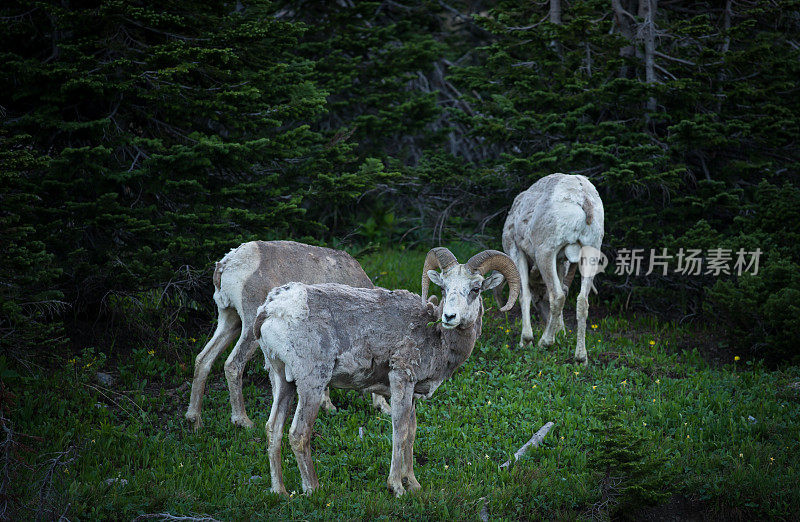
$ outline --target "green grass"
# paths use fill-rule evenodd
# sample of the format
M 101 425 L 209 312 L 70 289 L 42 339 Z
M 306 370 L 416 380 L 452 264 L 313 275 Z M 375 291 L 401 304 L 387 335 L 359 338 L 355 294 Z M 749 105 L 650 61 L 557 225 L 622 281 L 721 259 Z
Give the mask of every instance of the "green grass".
M 483 332 L 470 359 L 434 396 L 419 404 L 415 470 L 424 490 L 396 500 L 385 490 L 391 451 L 391 422 L 370 408 L 368 399 L 357 392 L 332 391 L 336 414 L 319 414 L 312 451 L 323 488 L 312 496 L 280 497 L 269 492 L 269 470 L 264 429 L 271 399 L 261 354 L 256 354 L 246 376 L 245 401 L 256 427 L 248 431 L 230 425 L 228 398 L 220 361 L 213 370 L 203 408 L 204 428 L 195 434 L 183 421 L 192 361 L 206 339 L 184 339 L 184 359 L 165 361 L 158 348 L 139 351 L 135 358 L 112 366 L 92 351 L 68 360 L 53 355 L 59 367 L 23 366 L 13 359 L 0 359 L 5 385 L 15 396 L 4 410 L 26 451 L 18 447 L 13 456 L 32 467 L 16 466 L 17 504 L 21 518 L 30 518 L 39 500 L 37 485 L 53 455 L 72 447 L 66 465 L 56 464 L 48 504 L 71 519 L 130 519 L 144 513 L 207 514 L 220 519 L 285 519 L 360 518 L 475 519 L 484 505 L 491 519 L 586 518 L 600 499 L 601 474 L 590 467 L 590 455 L 604 449 L 591 430 L 602 427 L 597 418 L 604 406 L 611 403 L 628 430 L 647 439 L 640 452 L 647 458 L 664 459 L 655 479 L 674 498 L 684 499 L 707 516 L 725 517 L 788 516 L 800 507 L 798 484 L 800 459 L 800 391 L 790 385 L 800 381 L 800 367 L 769 369 L 747 360 L 709 364 L 698 350 L 679 349 L 694 332 L 648 318 L 595 318 L 586 339 L 591 364 L 586 368 L 571 363 L 575 334 L 567 333 L 553 348 L 516 347 L 521 325 L 498 313 L 491 297 L 485 298 L 489 309 Z M 377 252 L 361 260 L 380 286 L 417 288 L 424 252 Z M 508 471 L 497 468 L 547 420 L 556 423 L 542 447 L 534 449 Z M 299 472 L 285 436 L 282 461 L 288 490 L 300 490 Z M 99 388 L 94 377 L 100 366 L 118 379 L 111 389 Z M 127 485 L 105 482 L 114 478 L 126 479 Z M 472 252 L 456 252 L 462 261 Z

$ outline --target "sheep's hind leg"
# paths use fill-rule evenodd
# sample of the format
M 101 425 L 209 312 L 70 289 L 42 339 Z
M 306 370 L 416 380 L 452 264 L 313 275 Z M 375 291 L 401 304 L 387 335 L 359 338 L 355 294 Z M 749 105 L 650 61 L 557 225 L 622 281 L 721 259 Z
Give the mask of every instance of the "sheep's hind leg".
M 576 312 L 577 326 L 576 331 L 577 341 L 575 353 L 575 361 L 587 365 L 588 361 L 587 353 L 585 345 L 585 339 L 586 321 L 588 314 L 588 295 L 592 286 L 593 276 L 581 278 L 581 288 L 577 299 Z
M 569 291 L 569 287 L 574 277 L 574 274 L 577 267 L 577 263 L 571 263 L 568 261 L 558 264 L 558 280 L 565 295 L 568 295 Z M 556 333 L 566 333 L 566 330 L 563 315 L 563 308 L 562 312 L 559 316 L 555 328 Z
M 384 397 L 380 394 L 372 393 L 371 396 L 373 409 L 374 408 L 378 410 L 387 415 L 391 415 L 391 407 Z
M 308 494 L 319 488 L 319 482 L 312 459 L 310 442 L 313 431 L 313 425 L 318 413 L 324 394 L 324 389 L 298 389 L 298 404 L 296 408 L 292 424 L 289 431 L 289 440 L 297 461 L 301 477 L 303 493 Z
M 247 428 L 253 427 L 253 423 L 249 418 L 246 412 L 242 391 L 244 370 L 247 363 L 252 357 L 259 345 L 256 341 L 250 324 L 243 324 L 241 337 L 234 347 L 226 361 L 224 368 L 228 386 L 231 406 L 231 420 L 233 424 Z
M 337 411 L 336 406 L 332 402 L 330 396 L 330 389 L 326 387 L 324 394 L 321 405 L 321 408 L 328 412 L 333 413 Z
M 218 310 L 218 319 L 216 328 L 212 337 L 195 359 L 194 375 L 191 388 L 189 405 L 184 417 L 193 425 L 195 430 L 202 426 L 201 413 L 202 403 L 205 386 L 209 373 L 214 362 L 221 352 L 225 348 L 240 334 L 241 324 L 238 314 L 232 309 L 223 308 Z
M 525 254 L 515 246 L 511 248 L 510 256 L 516 265 L 520 275 L 520 280 L 521 290 L 519 298 L 521 310 L 522 328 L 519 346 L 523 346 L 533 340 L 533 333 L 531 323 L 530 309 L 532 296 L 529 284 L 529 271 L 528 262 Z
M 268 452 L 272 489 L 273 493 L 288 494 L 284 485 L 282 470 L 281 451 L 281 443 L 285 421 L 293 399 L 294 391 L 294 386 L 287 382 L 284 371 L 283 363 L 275 360 L 271 366 L 270 373 L 273 395 L 273 401 L 269 418 L 266 424 L 266 432 L 268 443 Z M 279 370 L 275 370 L 275 366 L 279 366 Z
M 555 254 L 549 254 L 543 253 L 536 256 L 536 261 L 539 268 L 542 279 L 546 286 L 547 290 L 550 308 L 550 315 L 548 319 L 547 324 L 538 344 L 541 346 L 550 346 L 554 344 L 560 317 L 561 317 L 566 297 L 559 278 L 557 264 Z

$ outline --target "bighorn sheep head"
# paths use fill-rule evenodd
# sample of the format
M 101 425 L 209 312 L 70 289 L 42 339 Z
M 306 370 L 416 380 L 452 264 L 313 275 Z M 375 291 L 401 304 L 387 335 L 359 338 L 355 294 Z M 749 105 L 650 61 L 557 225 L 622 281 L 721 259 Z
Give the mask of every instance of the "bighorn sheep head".
M 508 282 L 510 290 L 508 301 L 501 311 L 508 311 L 515 303 L 520 291 L 520 277 L 514 262 L 505 254 L 495 250 L 486 250 L 475 255 L 464 264 L 459 264 L 456 258 L 447 248 L 437 247 L 428 252 L 422 272 L 422 299 L 424 304 L 427 300 L 428 288 L 431 281 L 442 288 L 441 318 L 443 328 L 450 329 L 458 327 L 467 328 L 473 325 L 481 312 L 480 299 L 481 292 L 495 287 L 501 284 L 505 278 Z M 484 277 L 486 273 L 493 270 L 497 271 L 488 277 Z M 433 269 L 439 268 L 441 273 Z

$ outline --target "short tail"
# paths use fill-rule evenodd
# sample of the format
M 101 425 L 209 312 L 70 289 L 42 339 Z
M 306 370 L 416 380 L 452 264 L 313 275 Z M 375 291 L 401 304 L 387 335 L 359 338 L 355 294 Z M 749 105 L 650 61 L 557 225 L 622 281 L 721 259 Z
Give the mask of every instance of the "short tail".
M 593 221 L 594 206 L 589 198 L 585 194 L 584 197 L 583 202 L 581 206 L 585 214 L 585 219 L 586 225 L 590 225 Z
M 256 316 L 253 326 L 253 332 L 254 336 L 257 340 L 261 338 L 261 328 L 263 324 L 267 317 L 267 312 L 265 308 L 260 308 Z
M 221 277 L 223 266 L 221 262 L 217 262 L 215 268 L 212 279 L 216 290 L 220 290 L 221 286 Z

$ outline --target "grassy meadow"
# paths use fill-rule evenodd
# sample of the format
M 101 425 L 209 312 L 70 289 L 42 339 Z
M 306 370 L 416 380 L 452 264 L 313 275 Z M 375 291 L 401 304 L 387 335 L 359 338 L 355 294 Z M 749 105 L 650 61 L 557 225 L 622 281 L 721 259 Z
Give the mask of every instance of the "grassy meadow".
M 391 448 L 391 420 L 371 408 L 368 398 L 359 392 L 334 390 L 331 397 L 340 410 L 333 414 L 320 412 L 312 447 L 322 489 L 309 497 L 296 493 L 287 498 L 271 493 L 264 427 L 272 399 L 261 353 L 251 361 L 245 381 L 245 401 L 256 428 L 246 430 L 232 426 L 221 356 L 212 372 L 203 406 L 204 427 L 196 433 L 184 421 L 194 360 L 211 331 L 171 339 L 169 347 L 141 345 L 127 361 L 104 356 L 112 347 L 89 347 L 75 354 L 52 353 L 35 361 L 17 355 L 0 358 L 4 398 L 16 443 L 3 462 L 12 495 L 7 498 L 17 518 L 130 519 L 157 514 L 228 520 L 257 519 L 285 520 L 406 518 L 421 519 L 602 519 L 624 514 L 633 518 L 692 517 L 750 519 L 759 516 L 790 518 L 800 507 L 800 367 L 770 368 L 723 351 L 710 353 L 708 335 L 692 328 L 634 316 L 602 316 L 592 296 L 587 330 L 588 368 L 573 364 L 574 331 L 560 337 L 554 348 L 517 347 L 520 329 L 517 312 L 499 314 L 491 296 L 484 297 L 487 310 L 483 332 L 469 361 L 427 401 L 419 403 L 414 468 L 423 490 L 395 500 L 386 490 Z M 417 290 L 424 252 L 396 250 L 366 253 L 358 257 L 377 285 Z M 547 421 L 555 422 L 542 447 L 534 448 L 508 470 L 498 468 Z M 282 461 L 288 490 L 300 490 L 299 472 L 285 436 Z M 463 262 L 472 251 L 465 244 L 452 249 Z M 97 371 L 112 375 L 112 384 L 99 384 Z M 573 325 L 573 298 L 564 316 Z

